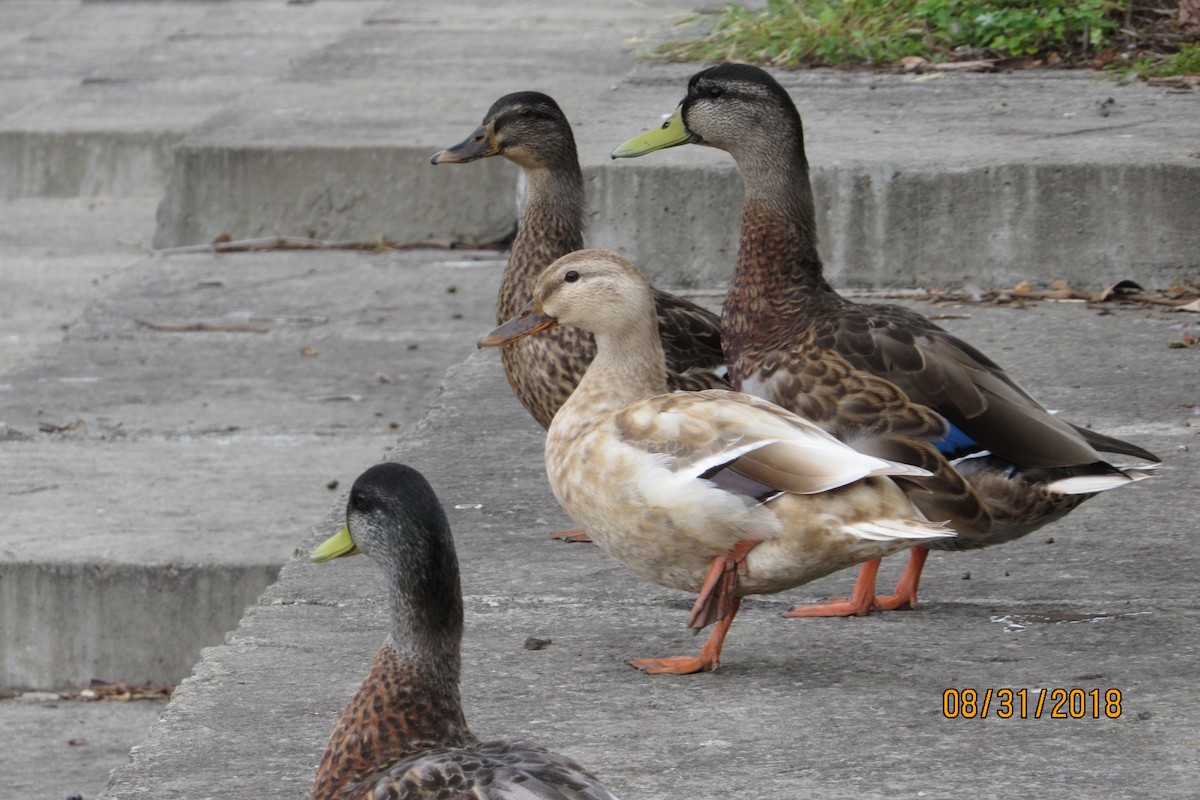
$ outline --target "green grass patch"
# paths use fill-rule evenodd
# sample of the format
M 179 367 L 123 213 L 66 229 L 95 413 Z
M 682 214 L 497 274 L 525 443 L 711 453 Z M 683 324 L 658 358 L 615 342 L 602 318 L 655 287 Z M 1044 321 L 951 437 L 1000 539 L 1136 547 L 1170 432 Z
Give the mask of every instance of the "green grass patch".
M 693 61 L 741 60 L 787 67 L 894 64 L 906 56 L 922 56 L 934 62 L 988 56 L 1047 56 L 1052 53 L 1061 58 L 1096 52 L 1119 27 L 1110 14 L 1124 6 L 1112 0 L 802 0 L 769 0 L 766 9 L 754 11 L 732 4 L 720 12 L 707 35 L 670 41 L 658 48 L 658 54 L 672 59 Z
M 1179 75 L 1200 75 L 1200 43 L 1184 44 L 1178 52 L 1166 58 L 1142 58 L 1119 70 L 1126 73 L 1131 72 L 1143 78 L 1164 77 Z

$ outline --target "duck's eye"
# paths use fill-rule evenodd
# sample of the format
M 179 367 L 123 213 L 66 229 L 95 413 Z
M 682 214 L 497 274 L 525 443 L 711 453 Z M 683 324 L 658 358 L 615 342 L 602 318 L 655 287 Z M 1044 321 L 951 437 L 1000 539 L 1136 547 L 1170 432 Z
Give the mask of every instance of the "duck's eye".
M 714 97 L 719 97 L 722 93 L 721 87 L 714 86 L 709 89 L 710 96 Z
M 370 503 L 366 495 L 358 491 L 353 491 L 350 498 L 350 502 L 353 508 L 361 512 L 366 512 L 370 510 Z
M 564 277 L 564 281 L 570 283 L 576 282 L 579 278 L 579 273 L 573 270 L 566 273 Z

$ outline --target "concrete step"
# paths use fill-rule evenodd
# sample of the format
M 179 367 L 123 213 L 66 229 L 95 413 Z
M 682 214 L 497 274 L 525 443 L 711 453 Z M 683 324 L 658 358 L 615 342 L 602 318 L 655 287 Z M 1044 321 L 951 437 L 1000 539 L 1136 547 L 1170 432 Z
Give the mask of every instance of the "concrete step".
M 719 672 L 676 680 L 640 674 L 623 663 L 629 657 L 691 653 L 700 645 L 684 625 L 691 597 L 639 581 L 594 547 L 551 542 L 546 533 L 570 524 L 552 501 L 542 468 L 543 435 L 511 397 L 493 353 L 480 353 L 450 371 L 429 416 L 401 441 L 393 456 L 424 471 L 438 492 L 455 533 L 467 606 L 463 691 L 468 719 L 478 736 L 515 736 L 549 745 L 594 768 L 620 796 L 662 800 L 679 797 L 858 798 L 882 785 L 888 794 L 932 797 L 1037 795 L 1050 768 L 1095 796 L 1189 796 L 1195 770 L 1161 770 L 1157 763 L 1187 763 L 1187 731 L 1197 709 L 1190 675 L 1177 657 L 1155 657 L 1163 641 L 1185 641 L 1198 616 L 1189 592 L 1197 554 L 1172 534 L 1195 507 L 1197 476 L 1191 411 L 1177 407 L 1191 394 L 1191 381 L 1177 372 L 1166 378 L 1144 353 L 1165 353 L 1170 322 L 1165 314 L 1096 315 L 1075 304 L 1027 310 L 971 309 L 971 320 L 948 320 L 1014 366 L 1014 374 L 1073 420 L 1133 439 L 1164 454 L 1165 474 L 1116 496 L 1095 499 L 1046 532 L 1007 546 L 966 553 L 933 553 L 926 571 L 920 610 L 853 620 L 786 620 L 779 617 L 789 604 L 847 591 L 853 578 L 841 573 L 780 596 L 749 600 L 733 626 Z M 365 558 L 310 565 L 304 546 L 224 644 L 207 651 L 128 766 L 115 772 L 105 798 L 224 796 L 302 797 L 309 784 L 334 718 L 356 687 L 386 632 L 387 603 L 377 570 Z M 1026 687 L 1035 701 L 1039 687 L 1122 689 L 1122 717 L 1068 721 L 995 719 L 975 725 L 941 716 L 947 688 Z M 331 533 L 344 517 L 344 497 L 339 497 L 305 545 Z M 1062 353 L 1071 353 L 1075 384 L 1106 387 L 1090 393 L 1062 385 Z M 880 726 L 902 730 L 899 750 L 879 737 Z M 553 641 L 545 650 L 522 647 L 530 636 Z M 897 558 L 879 582 L 888 587 L 902 565 Z M 1015 316 L 1030 336 L 1010 339 Z M 1154 399 L 1140 389 L 1154 381 Z M 1104 383 L 1114 368 L 1121 381 Z
M 780 75 L 805 116 L 823 257 L 835 285 L 902 288 L 972 281 L 986 285 L 1065 278 L 1080 286 L 1104 285 L 1126 277 L 1160 287 L 1195 274 L 1200 236 L 1191 211 L 1200 204 L 1200 165 L 1184 129 L 1200 126 L 1200 109 L 1189 97 L 1142 85 L 1121 85 L 1085 74 L 947 75 L 934 82 L 911 76 L 814 71 Z M 509 231 L 517 218 L 514 169 L 495 160 L 463 167 L 430 167 L 427 156 L 469 134 L 493 99 L 506 91 L 535 87 L 556 96 L 573 122 L 587 181 L 589 243 L 624 252 L 661 285 L 713 287 L 728 281 L 740 231 L 741 185 L 731 159 L 716 151 L 690 146 L 613 164 L 607 156 L 613 147 L 673 109 L 694 66 L 642 66 L 602 81 L 570 73 L 519 79 L 440 83 L 439 72 L 420 84 L 392 79 L 388 70 L 368 81 L 353 74 L 311 82 L 276 82 L 246 96 L 182 140 L 156 235 L 158 247 L 208 241 L 223 233 L 235 238 L 289 233 L 339 239 L 415 242 L 446 238 L 473 243 L 495 239 Z M 399 48 L 399 33 L 352 42 L 356 49 Z M 352 45 L 344 40 L 322 55 L 336 62 L 374 63 L 337 52 Z M 415 70 L 424 50 L 410 55 Z
M 245 91 L 284 72 L 293 60 L 340 37 L 379 4 L 370 0 L 301 5 L 252 0 L 231 4 L 143 3 L 91 3 L 76 0 L 41 4 L 11 3 L 0 9 L 0 19 L 18 33 L 0 56 L 0 199 L 105 195 L 161 197 L 173 165 L 172 149 L 187 133 Z
M 17 699 L 0 701 L 0 720 L 5 732 L 5 745 L 0 751 L 0 783 L 6 797 L 24 800 L 57 800 L 77 796 L 91 800 L 103 790 L 110 770 L 126 759 L 130 746 L 143 740 L 165 704 L 159 701 L 113 702 L 91 702 L 61 699 L 57 693 L 29 693 Z
M 126 247 L 82 270 L 70 236 L 63 237 L 59 256 L 37 258 L 47 239 L 28 230 L 0 247 L 26 256 L 12 260 L 7 277 L 33 310 L 0 319 L 0 334 L 23 337 L 29 328 L 42 330 L 0 374 L 4 435 L 0 443 L 0 492 L 5 498 L 5 525 L 0 528 L 0 686 L 51 688 L 92 678 L 169 683 L 185 676 L 202 646 L 215 644 L 266 586 L 325 504 L 326 484 L 375 460 L 405 427 L 417 423 L 445 366 L 471 351 L 475 337 L 494 323 L 494 299 L 502 261 L 493 253 L 299 252 L 130 258 Z M 231 332 L 173 332 L 150 327 L 193 324 L 234 325 Z M 76 215 L 84 229 L 92 212 L 75 199 L 57 210 Z M 311 505 L 278 488 L 303 484 L 312 487 Z M 63 286 L 83 287 L 72 306 L 53 278 L 55 268 Z M 24 214 L 56 203 L 43 199 L 16 203 Z M 110 210 L 150 206 L 112 202 Z

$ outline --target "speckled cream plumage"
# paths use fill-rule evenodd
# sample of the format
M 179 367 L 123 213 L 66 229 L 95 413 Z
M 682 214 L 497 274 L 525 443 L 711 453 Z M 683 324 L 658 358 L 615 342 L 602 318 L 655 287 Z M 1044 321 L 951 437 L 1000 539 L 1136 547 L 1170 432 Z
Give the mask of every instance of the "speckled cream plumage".
M 469 730 L 462 711 L 459 684 L 463 608 L 456 558 L 448 524 L 432 488 L 418 472 L 401 464 L 387 463 L 370 468 L 357 480 L 351 492 L 346 527 L 315 550 L 311 558 L 320 561 L 364 551 L 380 564 L 388 576 L 393 628 L 364 681 L 337 720 L 315 778 L 309 800 L 363 800 L 383 798 L 423 800 L 616 800 L 593 775 L 566 757 L 531 745 L 505 740 L 480 742 Z
M 499 345 L 556 324 L 578 326 L 594 333 L 599 350 L 583 379 L 552 422 L 545 445 L 546 466 L 553 491 L 565 510 L 590 533 L 594 541 L 637 575 L 667 586 L 700 594 L 690 620 L 695 627 L 719 623 L 698 658 L 640 660 L 632 663 L 653 672 L 694 672 L 716 668 L 723 637 L 743 594 L 780 592 L 856 563 L 952 534 L 944 526 L 925 521 L 890 476 L 916 477 L 925 474 L 920 468 L 857 452 L 806 420 L 758 398 L 723 390 L 669 393 L 649 287 L 636 268 L 612 252 L 586 249 L 557 260 L 538 280 L 531 307 L 481 340 L 482 345 Z
M 689 82 L 688 93 L 668 125 L 618 147 L 613 156 L 630 156 L 689 142 L 725 149 L 736 161 L 746 189 L 738 260 L 722 311 L 722 329 L 732 385 L 769 399 L 818 422 L 849 442 L 860 426 L 891 425 L 895 410 L 918 404 L 943 422 L 923 432 L 901 423 L 937 451 L 937 465 L 919 461 L 935 475 L 909 482 L 912 499 L 932 518 L 949 517 L 961 535 L 930 545 L 947 548 L 980 547 L 1011 540 L 1058 518 L 1098 491 L 1126 485 L 1147 476 L 1145 469 L 1120 469 L 1101 457 L 1100 450 L 1154 462 L 1158 459 L 1142 448 L 1071 425 L 1050 414 L 984 354 L 908 308 L 881 304 L 856 304 L 838 295 L 822 276 L 801 119 L 786 91 L 765 71 L 748 65 L 724 64 L 696 73 Z M 921 565 L 914 560 L 895 596 L 879 603 L 887 607 L 912 607 Z M 833 613 L 865 613 L 875 602 L 872 574 L 868 596 L 857 592 L 853 603 L 824 610 Z
M 464 141 L 433 156 L 433 163 L 463 163 L 499 154 L 523 168 L 526 184 L 526 205 L 501 283 L 497 306 L 497 323 L 509 319 L 530 301 L 536 279 L 553 260 L 583 247 L 585 201 L 583 180 L 571 127 L 555 100 L 538 92 L 521 92 L 503 96 L 489 109 L 482 126 Z M 517 397 L 542 426 L 546 427 L 579 381 L 596 351 L 590 334 L 562 327 L 503 349 L 501 355 L 506 374 Z M 694 390 L 727 386 L 717 316 L 689 301 L 655 289 L 656 310 L 672 388 Z

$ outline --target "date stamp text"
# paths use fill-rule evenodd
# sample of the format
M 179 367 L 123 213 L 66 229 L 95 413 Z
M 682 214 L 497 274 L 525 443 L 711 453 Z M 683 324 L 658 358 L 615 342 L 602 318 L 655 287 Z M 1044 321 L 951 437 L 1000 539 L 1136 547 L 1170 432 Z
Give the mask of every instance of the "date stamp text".
M 942 697 L 942 713 L 946 719 L 985 719 L 991 716 L 1003 719 L 1085 719 L 1119 719 L 1122 712 L 1122 692 L 1118 689 L 1049 688 L 1033 689 L 989 688 L 985 689 L 951 688 L 944 691 Z

